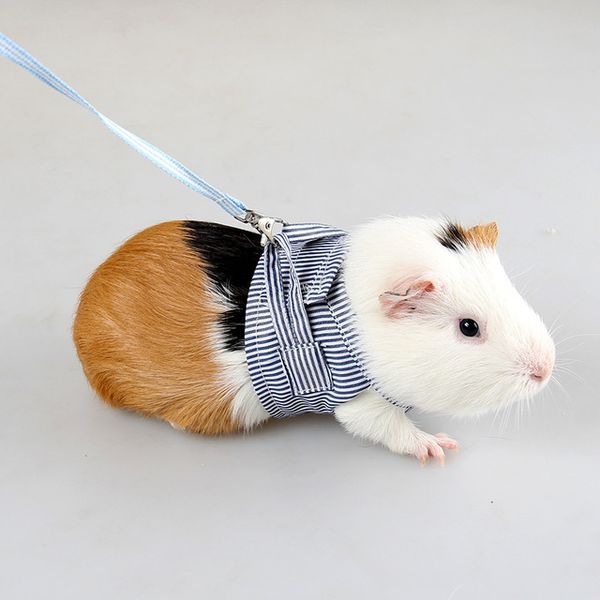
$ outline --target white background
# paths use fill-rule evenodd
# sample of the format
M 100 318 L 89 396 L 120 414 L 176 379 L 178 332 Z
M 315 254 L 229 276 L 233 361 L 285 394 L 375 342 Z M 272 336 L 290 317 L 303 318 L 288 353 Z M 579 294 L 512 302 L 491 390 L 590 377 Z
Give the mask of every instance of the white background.
M 509 272 L 548 324 L 558 324 L 559 360 L 576 375 L 563 372 L 521 420 L 464 422 L 421 416 L 425 429 L 447 431 L 463 444 L 443 469 L 394 455 L 351 438 L 331 418 L 310 416 L 271 424 L 251 436 L 209 439 L 174 431 L 168 425 L 110 409 L 94 397 L 83 376 L 70 339 L 70 328 L 79 292 L 93 269 L 130 235 L 159 221 L 186 218 L 231 222 L 219 209 L 168 177 L 108 133 L 91 115 L 5 60 L 0 60 L 0 360 L 0 591 L 3 599 L 148 599 L 397 599 L 598 598 L 600 578 L 598 359 L 599 346 L 600 6 L 594 1 L 328 1 L 318 2 L 105 0 L 101 2 L 0 0 L 0 27 L 116 121 L 169 152 L 216 185 L 258 209 L 294 220 L 316 220 L 347 227 L 381 214 L 446 214 L 469 224 L 496 219 L 501 229 L 499 251 Z

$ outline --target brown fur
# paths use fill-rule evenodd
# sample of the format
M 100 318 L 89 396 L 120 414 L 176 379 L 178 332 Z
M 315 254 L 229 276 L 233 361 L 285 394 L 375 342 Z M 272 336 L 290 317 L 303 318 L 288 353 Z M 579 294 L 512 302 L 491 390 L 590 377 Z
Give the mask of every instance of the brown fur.
M 186 244 L 183 238 L 182 222 L 169 222 L 146 229 L 129 240 L 98 268 L 83 291 L 74 324 L 74 341 L 87 378 L 94 389 L 109 404 L 166 420 L 186 430 L 212 435 L 232 432 L 241 428 L 230 415 L 234 391 L 224 384 L 215 353 L 216 325 L 220 312 L 216 299 L 210 290 L 207 276 L 199 258 Z
M 464 235 L 468 242 L 477 247 L 484 247 L 495 248 L 499 233 L 497 225 L 494 221 L 490 223 L 481 225 L 477 225 L 464 231 Z

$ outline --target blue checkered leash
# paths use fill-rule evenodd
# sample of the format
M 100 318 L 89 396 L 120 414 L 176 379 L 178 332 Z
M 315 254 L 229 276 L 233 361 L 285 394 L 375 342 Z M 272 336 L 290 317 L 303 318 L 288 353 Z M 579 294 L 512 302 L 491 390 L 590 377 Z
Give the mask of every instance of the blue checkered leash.
M 67 97 L 92 113 L 114 134 L 162 170 L 193 190 L 218 204 L 225 211 L 238 220 L 251 225 L 261 233 L 263 245 L 273 238 L 274 223 L 282 222 L 280 218 L 266 217 L 250 209 L 241 201 L 217 189 L 172 157 L 153 145 L 122 127 L 101 113 L 88 101 L 25 50 L 5 35 L 0 32 L 0 55 L 4 56 L 36 77 L 44 83 Z

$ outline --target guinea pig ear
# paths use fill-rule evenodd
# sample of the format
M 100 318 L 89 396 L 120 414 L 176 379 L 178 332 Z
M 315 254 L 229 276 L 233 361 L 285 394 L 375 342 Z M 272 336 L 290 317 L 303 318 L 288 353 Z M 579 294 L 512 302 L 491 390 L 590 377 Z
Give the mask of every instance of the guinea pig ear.
M 477 247 L 482 247 L 495 248 L 499 233 L 498 227 L 495 222 L 485 224 L 477 225 L 465 231 L 465 236 L 470 243 Z
M 429 273 L 420 277 L 408 280 L 404 280 L 397 283 L 392 289 L 385 292 L 379 296 L 379 303 L 386 317 L 394 319 L 401 318 L 407 315 L 418 308 L 419 302 L 433 292 L 438 290 L 442 287 L 440 281 Z

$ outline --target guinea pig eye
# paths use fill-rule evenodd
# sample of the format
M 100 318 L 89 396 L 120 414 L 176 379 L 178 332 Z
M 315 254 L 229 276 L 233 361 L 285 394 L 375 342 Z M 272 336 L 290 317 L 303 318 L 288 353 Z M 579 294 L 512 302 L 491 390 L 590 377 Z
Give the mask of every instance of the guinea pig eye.
M 461 319 L 459 325 L 460 330 L 463 335 L 467 337 L 474 337 L 479 335 L 479 325 L 475 320 L 467 318 L 468 319 Z

